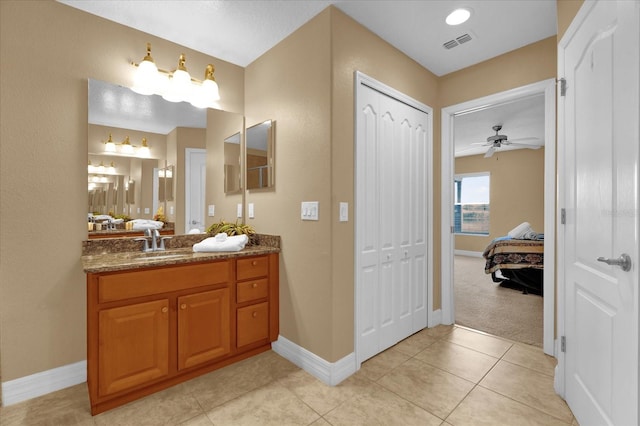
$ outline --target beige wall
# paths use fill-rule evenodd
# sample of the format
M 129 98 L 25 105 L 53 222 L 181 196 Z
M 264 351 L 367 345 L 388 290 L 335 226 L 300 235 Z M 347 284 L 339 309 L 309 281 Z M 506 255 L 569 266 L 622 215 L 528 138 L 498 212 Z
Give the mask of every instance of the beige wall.
M 328 361 L 334 362 L 353 351 L 354 305 L 354 231 L 353 222 L 354 194 L 353 95 L 354 71 L 359 70 L 429 105 L 435 106 L 437 91 L 436 77 L 335 8 L 329 8 L 246 68 L 245 102 L 248 125 L 269 119 L 276 119 L 276 186 L 274 190 L 249 191 L 246 201 L 255 203 L 256 219 L 247 221 L 260 232 L 282 235 L 280 323 L 282 335 Z M 300 205 L 301 201 L 320 201 L 319 222 L 300 221 Z M 351 221 L 345 223 L 338 222 L 338 204 L 349 201 Z
M 455 160 L 455 173 L 460 174 L 482 172 L 490 172 L 490 228 L 488 236 L 479 236 L 457 235 L 455 239 L 455 249 L 468 251 L 483 252 L 487 245 L 495 238 L 506 235 L 508 231 L 525 221 L 529 222 L 534 230 L 540 233 L 544 232 L 544 149 L 532 150 L 522 149 L 495 153 L 491 158 L 486 158 L 482 155 L 460 157 Z
M 220 85 L 222 108 L 242 114 L 244 98 L 244 70 L 239 67 L 77 10 L 54 1 L 0 1 L 0 94 L 1 125 L 0 130 L 0 279 L 0 355 L 3 382 L 86 359 L 85 330 L 85 278 L 80 261 L 81 243 L 86 237 L 87 121 L 87 79 L 92 78 L 127 86 L 133 81 L 130 61 L 138 61 L 144 56 L 145 42 L 152 42 L 154 60 L 163 68 L 170 67 L 181 52 L 185 52 L 189 70 L 203 70 L 209 61 L 216 65 L 216 78 Z
M 557 8 L 557 25 L 558 29 L 557 33 L 557 37 L 558 43 L 562 37 L 580 8 L 584 2 L 584 0 L 557 0 L 556 4 Z

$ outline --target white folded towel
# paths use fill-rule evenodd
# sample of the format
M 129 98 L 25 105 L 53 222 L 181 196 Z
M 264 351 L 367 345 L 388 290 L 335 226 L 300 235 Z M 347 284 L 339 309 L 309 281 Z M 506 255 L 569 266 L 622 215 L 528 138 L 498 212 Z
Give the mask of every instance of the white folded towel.
M 524 222 L 519 225 L 510 231 L 509 230 L 508 236 L 514 239 L 521 239 L 538 240 L 538 234 L 533 230 L 528 222 Z
M 156 229 L 160 229 L 163 227 L 164 223 L 160 221 L 156 221 L 147 219 L 135 219 L 130 222 L 133 222 L 132 229 L 135 230 Z
M 96 220 L 112 220 L 113 218 L 112 216 L 104 214 L 99 214 L 101 215 L 96 215 L 92 217 Z
M 199 234 L 203 233 L 200 229 L 196 228 L 193 228 L 189 230 L 188 234 Z
M 227 240 L 228 236 L 226 233 L 219 233 L 215 235 L 215 241 L 218 242 L 223 242 Z
M 227 237 L 226 240 L 221 242 L 216 241 L 216 237 L 209 237 L 200 242 L 193 245 L 193 252 L 214 252 L 239 251 L 243 249 L 248 241 L 247 235 L 242 235 Z
M 116 219 L 112 219 L 111 222 L 111 223 L 116 224 L 120 224 L 124 222 L 124 219 L 120 218 Z

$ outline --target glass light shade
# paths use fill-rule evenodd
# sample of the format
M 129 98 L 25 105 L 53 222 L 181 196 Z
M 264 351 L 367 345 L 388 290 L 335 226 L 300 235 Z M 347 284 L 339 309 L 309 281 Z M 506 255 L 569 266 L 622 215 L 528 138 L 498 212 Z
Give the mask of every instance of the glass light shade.
M 188 72 L 183 70 L 178 69 L 173 72 L 172 76 L 169 80 L 167 88 L 163 96 L 164 99 L 171 102 L 178 102 L 190 100 L 192 95 L 192 89 L 191 78 Z
M 122 143 L 121 148 L 122 153 L 127 154 L 133 154 L 134 152 L 133 146 L 129 144 L 123 144 Z
M 143 146 L 139 148 L 137 154 L 138 157 L 149 158 L 150 156 L 150 148 L 147 146 Z
M 449 25 L 453 26 L 461 24 L 465 22 L 469 19 L 471 13 L 469 10 L 460 8 L 462 9 L 457 9 L 452 12 L 447 16 L 445 21 Z
M 157 66 L 152 62 L 144 59 L 137 68 L 134 77 L 134 83 L 132 89 L 134 92 L 145 95 L 151 95 L 157 93 L 159 83 L 158 78 L 159 76 Z
M 215 81 L 207 79 L 203 81 L 202 85 L 199 87 L 194 87 L 192 101 L 191 99 L 191 104 L 196 107 L 201 108 L 218 108 L 216 101 L 220 99 L 219 91 L 217 83 Z
M 116 147 L 114 142 L 112 141 L 107 141 L 105 144 L 104 152 L 116 152 Z

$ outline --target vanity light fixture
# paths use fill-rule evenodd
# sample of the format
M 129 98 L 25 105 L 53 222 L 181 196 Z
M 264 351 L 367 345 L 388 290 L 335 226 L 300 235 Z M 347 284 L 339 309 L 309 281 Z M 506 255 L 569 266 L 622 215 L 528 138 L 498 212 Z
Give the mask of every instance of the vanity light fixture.
M 455 10 L 448 15 L 445 20 L 446 23 L 451 26 L 455 26 L 463 23 L 467 21 L 471 14 L 470 10 L 464 8 L 460 8 Z
M 129 138 L 129 136 L 126 136 L 124 141 L 120 144 L 119 145 L 120 149 L 123 154 L 132 155 L 134 154 L 134 149 L 133 145 L 131 145 Z
M 105 144 L 104 152 L 108 154 L 131 156 L 135 156 L 143 158 L 150 158 L 151 155 L 150 148 L 147 142 L 147 138 L 143 137 L 141 141 L 141 145 L 139 148 L 131 144 L 129 137 L 127 135 L 122 142 L 117 144 L 112 141 L 112 134 L 109 134 L 109 138 Z M 91 164 L 89 161 L 89 168 L 91 169 Z
M 173 102 L 188 102 L 197 108 L 217 107 L 216 101 L 220 99 L 218 86 L 213 75 L 215 69 L 212 64 L 208 64 L 205 70 L 205 77 L 203 81 L 192 78 L 186 68 L 186 58 L 183 53 L 179 57 L 177 68 L 171 72 L 157 68 L 151 54 L 151 45 L 147 42 L 147 54 L 139 64 L 132 63 L 137 68 L 134 77 L 133 91 L 144 95 L 157 94 L 162 96 L 165 100 Z
M 142 146 L 138 149 L 137 154 L 138 157 L 149 158 L 150 156 L 150 149 L 148 145 L 147 144 L 147 140 L 144 136 L 142 139 Z
M 104 151 L 107 152 L 116 152 L 116 146 L 112 139 L 112 136 L 110 132 L 107 142 L 105 142 L 105 146 Z

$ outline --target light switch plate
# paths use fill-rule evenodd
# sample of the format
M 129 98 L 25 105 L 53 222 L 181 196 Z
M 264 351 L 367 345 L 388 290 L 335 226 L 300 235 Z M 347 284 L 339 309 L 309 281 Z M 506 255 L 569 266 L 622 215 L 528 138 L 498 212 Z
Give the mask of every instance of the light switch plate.
M 243 213 L 242 204 L 238 203 L 237 206 L 237 216 L 238 218 L 242 218 L 243 217 Z
M 148 208 L 144 208 L 144 214 L 150 214 L 150 208 L 146 207 Z
M 340 202 L 339 205 L 339 221 L 342 222 L 347 222 L 348 220 L 348 203 L 346 202 Z
M 215 205 L 208 205 L 208 216 L 211 217 L 215 216 Z
M 301 220 L 319 221 L 319 202 L 315 201 L 310 202 L 301 202 Z
M 174 206 L 170 206 L 169 210 L 169 214 L 172 215 L 174 214 Z
M 254 217 L 254 203 L 248 203 L 248 217 L 251 219 L 255 218 Z

